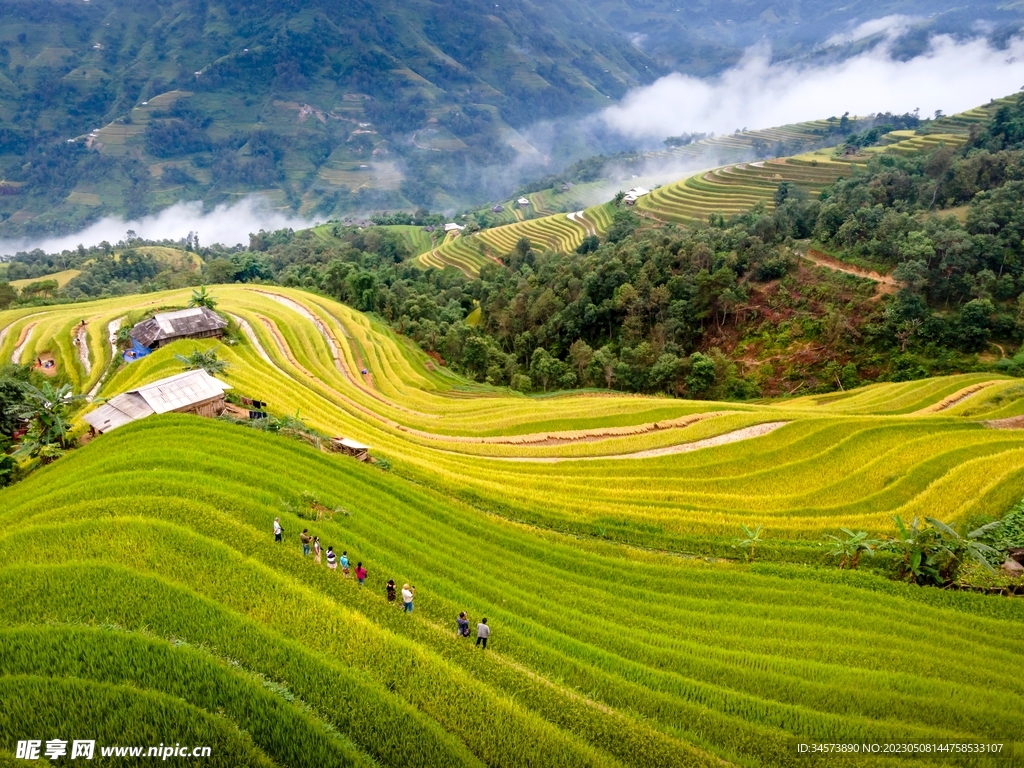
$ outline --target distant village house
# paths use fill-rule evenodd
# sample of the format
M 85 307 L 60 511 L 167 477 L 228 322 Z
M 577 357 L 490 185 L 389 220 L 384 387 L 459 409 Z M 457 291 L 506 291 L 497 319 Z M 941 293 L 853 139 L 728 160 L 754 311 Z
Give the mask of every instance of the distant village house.
M 210 418 L 220 416 L 226 410 L 225 391 L 232 387 L 201 370 L 187 372 L 159 380 L 114 397 L 82 418 L 90 425 L 92 434 L 103 434 L 125 424 L 153 415 L 171 412 L 191 414 Z
M 528 206 L 531 204 L 530 200 L 525 197 L 520 197 L 516 202 L 517 206 L 521 207 Z
M 622 201 L 628 206 L 635 205 L 639 198 L 645 195 L 649 194 L 649 190 L 642 187 L 635 187 L 627 192 Z
M 134 341 L 143 348 L 154 350 L 179 339 L 219 338 L 223 336 L 224 329 L 229 323 L 207 307 L 197 307 L 178 311 L 157 314 L 151 319 L 141 322 L 134 326 L 130 333 Z
M 492 213 L 501 213 L 505 210 L 503 205 L 499 204 L 492 207 L 491 210 Z

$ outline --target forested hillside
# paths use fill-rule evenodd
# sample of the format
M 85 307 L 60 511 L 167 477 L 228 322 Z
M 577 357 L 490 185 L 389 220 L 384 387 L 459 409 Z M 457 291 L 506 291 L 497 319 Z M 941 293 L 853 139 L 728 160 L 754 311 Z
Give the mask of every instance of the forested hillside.
M 507 163 L 534 150 L 514 130 L 541 118 L 585 113 L 658 74 L 653 62 L 576 0 L 555 5 L 414 2 L 397 9 L 376 4 L 308 1 L 267 4 L 239 0 L 55 1 L 14 0 L 0 6 L 0 175 L 4 180 L 0 202 L 3 234 L 70 231 L 101 213 L 145 214 L 180 199 L 222 200 L 239 191 L 266 191 L 275 203 L 322 216 L 357 205 L 383 207 L 446 202 L 445 190 L 461 194 L 467 187 L 464 166 Z

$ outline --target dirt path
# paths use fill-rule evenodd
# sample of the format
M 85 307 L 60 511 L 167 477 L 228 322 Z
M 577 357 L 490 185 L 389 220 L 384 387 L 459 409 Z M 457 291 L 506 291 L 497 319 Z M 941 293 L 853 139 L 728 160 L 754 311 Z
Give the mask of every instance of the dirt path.
M 9 325 L 0 330 L 0 346 L 1 348 L 12 326 Z
M 74 333 L 75 345 L 77 348 L 79 359 L 87 377 L 91 375 L 91 361 L 89 356 L 88 341 L 88 329 L 87 325 L 78 324 Z
M 892 295 L 898 291 L 899 285 L 891 276 L 883 275 L 873 271 L 849 265 L 809 247 L 806 253 L 800 254 L 803 258 L 819 266 L 872 281 L 878 284 L 879 292 Z
M 117 340 L 117 336 L 123 321 L 126 318 L 122 317 L 110 321 L 107 326 L 108 341 L 111 348 L 112 361 L 118 353 Z M 87 402 L 92 402 L 99 390 L 103 382 L 103 376 L 95 384 L 86 397 Z
M 488 457 L 494 459 L 504 461 L 544 463 L 556 463 L 568 461 L 590 461 L 652 458 L 685 453 L 741 441 L 765 435 L 789 423 L 790 422 L 769 422 L 755 425 L 694 442 L 624 454 L 578 457 Z
M 11 361 L 15 364 L 19 364 L 21 356 L 29 341 L 36 323 L 31 323 L 24 327 L 18 342 L 12 354 Z
M 969 386 L 950 395 L 936 403 L 914 412 L 913 415 L 920 415 L 936 413 L 944 411 L 953 407 L 979 391 L 998 383 L 997 381 L 990 381 L 976 384 Z
M 236 315 L 229 315 L 238 325 L 258 354 L 265 362 L 274 365 L 272 360 L 259 341 L 251 325 L 244 319 Z

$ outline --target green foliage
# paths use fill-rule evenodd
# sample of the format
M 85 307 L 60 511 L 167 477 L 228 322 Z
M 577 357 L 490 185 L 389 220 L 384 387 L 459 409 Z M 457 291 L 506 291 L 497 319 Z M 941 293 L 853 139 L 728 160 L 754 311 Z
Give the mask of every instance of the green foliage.
M 225 360 L 219 359 L 215 350 L 204 350 L 196 348 L 187 356 L 176 354 L 175 358 L 184 365 L 184 371 L 203 370 L 212 375 L 217 375 L 225 373 L 231 365 Z
M 882 542 L 870 538 L 866 531 L 854 532 L 846 528 L 840 529 L 844 536 L 840 537 L 833 535 L 828 536 L 834 543 L 831 555 L 839 559 L 839 568 L 856 569 L 862 554 L 874 555 L 875 550 Z
M 209 293 L 205 285 L 193 290 L 188 305 L 190 307 L 204 307 L 211 310 L 215 310 L 217 303 L 216 297 Z
M 73 406 L 82 399 L 82 395 L 74 395 L 72 386 L 68 384 L 57 386 L 48 381 L 38 386 L 26 383 L 22 384 L 25 396 L 17 415 L 30 421 L 29 429 L 19 448 L 17 453 L 40 458 L 42 463 L 46 464 L 61 456 L 70 443 L 70 419 Z
M 744 524 L 741 524 L 742 536 L 735 540 L 733 547 L 747 550 L 747 562 L 754 562 L 757 546 L 763 542 L 763 526 L 759 525 L 755 528 L 750 528 Z

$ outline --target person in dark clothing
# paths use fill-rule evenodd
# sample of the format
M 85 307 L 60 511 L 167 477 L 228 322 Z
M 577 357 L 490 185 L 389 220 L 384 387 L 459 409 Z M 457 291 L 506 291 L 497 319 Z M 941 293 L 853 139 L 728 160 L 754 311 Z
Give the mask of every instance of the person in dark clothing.
M 396 600 L 396 585 L 393 579 L 390 579 L 387 583 L 386 587 L 387 593 L 387 599 L 389 603 L 394 603 Z
M 457 636 L 467 638 L 470 636 L 470 629 L 468 617 L 464 611 L 459 614 L 457 621 Z
M 488 638 L 491 630 L 487 624 L 487 618 L 483 618 L 477 628 L 477 636 L 476 645 L 479 646 L 486 650 Z

